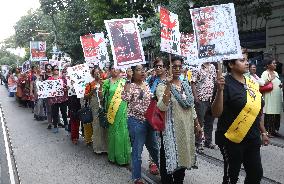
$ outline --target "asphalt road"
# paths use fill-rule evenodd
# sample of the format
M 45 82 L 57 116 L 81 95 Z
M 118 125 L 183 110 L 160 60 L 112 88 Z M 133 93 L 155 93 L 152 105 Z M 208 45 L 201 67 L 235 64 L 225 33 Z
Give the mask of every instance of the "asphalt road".
M 10 184 L 9 170 L 8 165 L 6 150 L 4 139 L 4 131 L 2 127 L 2 123 L 4 123 L 2 118 L 0 115 L 0 184 Z M 0 108 L 0 112 L 1 114 L 1 110 Z
M 30 109 L 19 107 L 14 98 L 7 97 L 7 90 L 2 86 L 0 86 L 0 100 L 3 107 L 10 136 L 15 160 L 17 163 L 18 174 L 22 184 L 103 184 L 117 183 L 122 184 L 132 183 L 130 170 L 125 167 L 119 167 L 108 162 L 106 156 L 99 156 L 93 153 L 91 149 L 86 146 L 81 138 L 78 145 L 73 145 L 70 140 L 70 135 L 61 128 L 58 134 L 54 134 L 49 130 L 46 129 L 48 123 L 44 122 L 33 121 L 33 115 Z M 206 148 L 205 153 L 214 159 L 206 159 L 202 156 L 198 156 L 199 168 L 187 171 L 184 184 L 220 184 L 222 179 L 223 169 L 222 161 L 219 150 L 207 150 Z M 262 159 L 265 177 L 272 180 L 263 180 L 262 183 L 284 183 L 284 177 L 283 173 L 284 163 L 284 153 L 283 148 L 271 145 L 261 149 Z M 0 130 L 0 175 L 0 184 L 10 184 L 6 157 L 3 142 L 2 130 Z M 159 183 L 159 177 L 150 176 L 147 169 L 148 167 L 148 152 L 144 148 L 143 157 L 143 176 L 151 183 Z M 239 183 L 243 183 L 245 175 L 243 172 L 239 178 Z M 284 145 L 284 139 L 274 139 L 279 144 Z M 284 126 L 282 123 L 281 133 L 284 135 Z

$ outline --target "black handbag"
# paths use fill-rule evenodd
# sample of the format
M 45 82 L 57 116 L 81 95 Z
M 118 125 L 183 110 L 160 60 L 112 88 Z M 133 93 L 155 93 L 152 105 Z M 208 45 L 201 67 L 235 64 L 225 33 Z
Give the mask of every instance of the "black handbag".
M 97 93 L 97 97 L 99 105 L 98 113 L 98 117 L 100 125 L 103 128 L 107 128 L 109 127 L 109 123 L 107 117 L 107 99 L 106 99 L 108 95 L 108 89 L 104 94 L 103 96 L 102 105 L 101 104 L 100 97 L 99 99 L 98 90 Z
M 79 119 L 83 124 L 85 124 L 92 123 L 93 121 L 93 117 L 92 110 L 89 106 L 87 100 L 85 103 L 85 106 L 78 111 Z

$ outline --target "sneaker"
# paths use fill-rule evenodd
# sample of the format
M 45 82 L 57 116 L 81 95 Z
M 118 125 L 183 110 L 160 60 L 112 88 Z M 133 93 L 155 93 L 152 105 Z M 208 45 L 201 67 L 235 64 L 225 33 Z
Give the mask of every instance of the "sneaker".
M 53 128 L 53 131 L 52 129 L 53 133 L 58 133 L 58 128 L 56 127 L 57 128 Z
M 138 179 L 134 181 L 134 184 L 145 184 L 145 183 L 142 179 Z
M 160 174 L 159 173 L 159 171 L 157 165 L 155 163 L 151 163 L 150 165 L 149 163 L 149 169 L 151 174 L 156 175 Z
M 58 127 L 65 128 L 65 125 L 61 123 L 58 123 Z
M 216 145 L 215 145 L 211 143 L 207 143 L 209 144 L 205 143 L 204 146 L 205 147 L 211 149 L 216 149 Z

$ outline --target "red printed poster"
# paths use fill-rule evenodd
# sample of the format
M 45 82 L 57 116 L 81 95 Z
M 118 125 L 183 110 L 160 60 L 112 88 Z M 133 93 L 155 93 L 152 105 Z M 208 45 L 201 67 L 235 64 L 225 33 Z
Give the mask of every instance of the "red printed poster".
M 180 37 L 178 15 L 171 12 L 165 8 L 161 7 L 160 8 L 160 15 L 161 35 L 161 41 L 160 48 L 161 46 L 161 51 L 173 54 L 180 55 L 181 55 L 180 44 Z
M 185 61 L 186 64 L 190 64 L 194 62 L 198 59 L 197 54 L 197 48 L 196 41 L 194 35 L 195 34 L 185 33 L 181 33 L 180 46 L 181 44 L 181 56 L 182 56 L 186 58 Z
M 109 58 L 107 50 L 106 41 L 103 33 L 97 33 L 93 34 L 90 34 L 82 36 L 80 38 L 84 54 L 85 59 L 87 63 L 93 63 L 94 65 L 98 65 L 102 68 L 107 64 L 105 63 L 109 62 Z
M 196 37 L 198 54 L 198 58 L 204 61 L 215 61 L 227 59 L 235 59 L 242 58 L 242 54 L 241 49 L 238 32 L 235 14 L 234 4 L 232 3 L 198 8 L 190 10 L 193 26 L 195 37 Z
M 31 41 L 30 44 L 30 49 L 31 59 L 32 61 L 41 60 L 45 60 L 47 59 L 46 54 L 46 42 L 40 41 Z
M 108 32 L 108 37 L 109 37 L 112 50 L 113 57 L 114 63 L 114 67 L 119 68 L 127 68 L 131 66 L 134 66 L 138 64 L 145 64 L 145 58 L 138 27 L 135 19 L 130 18 L 128 19 L 122 19 L 116 20 L 118 19 L 109 20 L 105 21 L 106 28 Z

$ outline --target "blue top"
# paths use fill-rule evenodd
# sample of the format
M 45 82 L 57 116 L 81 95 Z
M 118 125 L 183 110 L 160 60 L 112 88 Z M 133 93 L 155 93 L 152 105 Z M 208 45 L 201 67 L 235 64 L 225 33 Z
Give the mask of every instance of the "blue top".
M 154 76 L 156 77 L 149 77 L 147 80 L 147 82 L 150 88 L 151 93 L 154 94 L 158 85 L 161 81 L 160 77 Z

